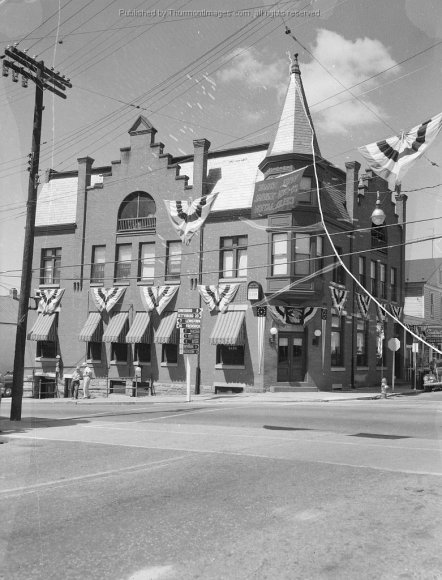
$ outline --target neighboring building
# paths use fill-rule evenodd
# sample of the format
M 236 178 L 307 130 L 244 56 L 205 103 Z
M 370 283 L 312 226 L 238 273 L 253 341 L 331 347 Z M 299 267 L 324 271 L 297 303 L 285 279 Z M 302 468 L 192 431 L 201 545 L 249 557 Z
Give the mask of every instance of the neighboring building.
M 442 350 L 442 259 L 429 258 L 425 259 L 407 260 L 405 264 L 405 303 L 404 307 L 405 321 L 417 334 L 422 336 L 429 343 L 435 345 L 438 349 Z M 417 365 L 423 372 L 433 357 L 439 359 L 442 357 L 425 345 L 419 344 Z M 408 348 L 407 369 L 413 367 L 411 348 L 413 337 L 408 334 L 407 339 Z
M 17 323 L 18 309 L 18 295 L 16 289 L 11 289 L 9 295 L 0 296 L 0 342 L 1 346 L 0 353 L 0 374 L 4 374 L 13 370 Z
M 92 390 L 96 392 L 132 384 L 136 366 L 141 368 L 141 381 L 154 380 L 157 391 L 184 392 L 186 387 L 185 357 L 180 354 L 176 322 L 178 309 L 203 307 L 200 356 L 191 355 L 192 383 L 200 383 L 201 392 L 228 389 L 255 391 L 290 389 L 329 389 L 377 384 L 391 362 L 391 353 L 384 348 L 383 359 L 376 358 L 376 309 L 372 303 L 365 318 L 356 296 L 358 288 L 341 267 L 331 268 L 337 262 L 321 224 L 311 146 L 313 141 L 322 206 L 327 227 L 348 268 L 383 302 L 403 307 L 403 250 L 406 195 L 399 196 L 393 204 L 385 181 L 368 172 L 359 176 L 359 163 L 347 162 L 345 172 L 322 158 L 306 102 L 299 67 L 295 59 L 281 118 L 272 143 L 211 152 L 207 139 L 194 140 L 194 155 L 176 158 L 164 152 L 164 145 L 156 139 L 156 129 L 141 115 L 130 129 L 130 147 L 121 148 L 121 158 L 107 167 L 94 168 L 90 157 L 79 158 L 77 171 L 49 173 L 38 198 L 34 252 L 34 286 L 48 299 L 64 288 L 64 294 L 54 313 L 29 315 L 28 348 L 34 362 L 25 372 L 33 378 L 34 386 L 54 380 L 55 375 L 67 382 L 76 363 L 87 361 L 93 370 Z M 253 218 L 255 181 L 271 180 L 306 166 L 300 190 L 289 209 Z M 187 246 L 182 244 L 169 219 L 164 200 L 186 201 L 213 192 L 219 192 L 204 227 Z M 233 296 L 225 313 L 210 311 L 197 288 L 220 285 Z M 378 190 L 387 226 L 374 227 L 371 220 Z M 152 311 L 152 294 L 159 285 L 171 300 Z M 98 311 L 100 288 L 102 299 L 117 300 L 112 309 Z M 399 332 L 388 319 L 385 324 L 386 340 Z M 404 368 L 399 352 L 397 369 Z

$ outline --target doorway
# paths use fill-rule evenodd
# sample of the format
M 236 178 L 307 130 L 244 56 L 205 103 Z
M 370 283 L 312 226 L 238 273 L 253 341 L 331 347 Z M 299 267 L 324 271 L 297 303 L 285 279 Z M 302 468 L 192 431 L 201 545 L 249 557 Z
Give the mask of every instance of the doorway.
M 296 333 L 292 332 L 280 332 L 278 335 L 278 357 L 277 382 L 295 382 L 304 381 L 305 376 L 306 346 L 304 334 L 303 332 Z

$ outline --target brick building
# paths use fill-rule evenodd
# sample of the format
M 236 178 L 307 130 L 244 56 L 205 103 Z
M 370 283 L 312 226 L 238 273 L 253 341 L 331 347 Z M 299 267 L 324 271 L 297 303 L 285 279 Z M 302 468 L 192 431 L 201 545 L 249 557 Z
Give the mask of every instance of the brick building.
M 368 172 L 361 174 L 359 162 L 349 162 L 344 172 L 322 157 L 304 93 L 299 65 L 295 59 L 280 120 L 272 143 L 211 152 L 208 140 L 195 139 L 193 156 L 174 157 L 166 152 L 151 123 L 141 115 L 130 129 L 130 147 L 121 148 L 121 158 L 107 167 L 95 167 L 90 157 L 78 159 L 78 169 L 66 173 L 49 172 L 38 199 L 34 253 L 34 286 L 46 299 L 65 291 L 54 312 L 29 314 L 28 347 L 35 364 L 26 369 L 28 392 L 50 382 L 68 383 L 75 364 L 88 361 L 93 370 L 92 391 L 97 393 L 131 384 L 137 366 L 141 367 L 142 381 L 153 380 L 157 391 L 185 391 L 186 372 L 176 327 L 178 308 L 202 308 L 200 355 L 190 355 L 193 383 L 203 391 L 230 389 L 249 391 L 348 388 L 380 382 L 380 375 L 391 362 L 391 355 L 384 347 L 383 358 L 377 357 L 375 304 L 370 304 L 366 313 L 357 295 L 359 288 L 338 264 L 322 228 L 313 163 L 313 148 L 325 223 L 346 266 L 383 302 L 403 307 L 404 249 L 406 195 L 392 200 L 385 181 Z M 218 194 L 203 228 L 187 245 L 183 245 L 169 219 L 164 201 L 194 199 L 213 192 Z M 253 217 L 255 182 L 276 179 L 305 166 L 299 192 L 288 209 Z M 233 297 L 221 313 L 218 307 L 210 310 L 198 287 L 217 286 L 219 290 L 230 289 Z M 172 297 L 165 307 L 146 309 L 146 296 L 152 296 L 152 289 Z M 386 216 L 385 227 L 375 227 L 371 220 L 377 193 Z M 398 329 L 387 319 L 384 323 L 385 339 L 398 334 Z M 110 309 L 96 301 L 101 296 L 119 298 Z M 397 369 L 404 368 L 399 351 Z

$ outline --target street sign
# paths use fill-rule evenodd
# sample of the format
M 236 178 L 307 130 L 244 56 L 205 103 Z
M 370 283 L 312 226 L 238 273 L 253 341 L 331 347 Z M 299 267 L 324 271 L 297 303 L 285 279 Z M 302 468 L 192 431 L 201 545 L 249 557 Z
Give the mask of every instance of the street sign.
M 395 352 L 395 351 L 399 350 L 400 346 L 400 340 L 396 338 L 390 338 L 388 342 L 388 347 L 391 351 Z
M 185 322 L 181 322 L 177 321 L 177 328 L 194 329 L 200 329 L 201 327 L 200 321 L 194 320 L 195 321 Z
M 180 343 L 179 350 L 179 354 L 198 354 L 199 352 L 199 345 L 181 345 Z
M 202 308 L 196 308 L 192 309 L 190 308 L 188 309 L 178 309 L 178 317 L 181 318 L 201 318 L 202 314 Z

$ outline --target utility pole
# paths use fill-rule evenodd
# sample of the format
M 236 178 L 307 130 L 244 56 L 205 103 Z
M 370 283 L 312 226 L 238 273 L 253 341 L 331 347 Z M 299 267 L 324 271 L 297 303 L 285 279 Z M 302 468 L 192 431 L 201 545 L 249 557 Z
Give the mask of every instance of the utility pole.
M 25 234 L 22 267 L 22 274 L 19 301 L 13 373 L 12 398 L 10 417 L 11 421 L 21 421 L 24 372 L 24 359 L 26 343 L 26 332 L 32 274 L 32 266 L 39 165 L 44 90 L 48 90 L 60 97 L 66 99 L 65 90 L 72 87 L 70 80 L 44 65 L 44 61 L 37 61 L 35 56 L 31 58 L 15 44 L 5 49 L 5 54 L 0 57 L 2 61 L 2 76 L 8 77 L 10 69 L 12 74 L 12 81 L 17 83 L 21 74 L 22 87 L 27 87 L 29 80 L 35 83 L 35 101 L 31 152 L 29 156 L 29 177 Z

